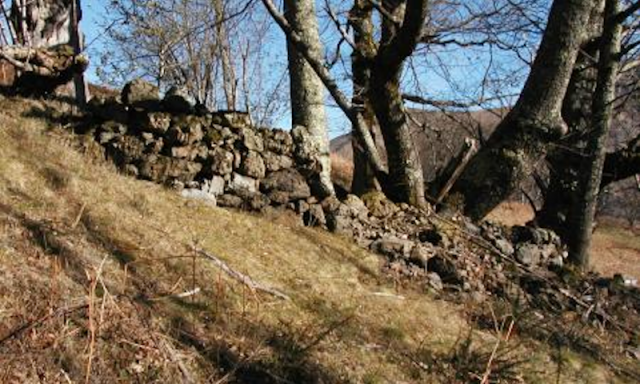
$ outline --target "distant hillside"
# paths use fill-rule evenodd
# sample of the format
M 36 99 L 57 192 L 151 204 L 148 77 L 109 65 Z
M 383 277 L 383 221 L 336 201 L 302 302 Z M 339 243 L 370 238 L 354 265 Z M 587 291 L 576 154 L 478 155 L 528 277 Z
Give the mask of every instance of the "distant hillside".
M 501 119 L 506 113 L 507 109 L 495 109 L 495 110 L 464 112 L 450 112 L 411 110 L 411 123 L 416 145 L 422 160 L 425 181 L 430 182 L 454 155 L 458 154 L 466 138 L 473 138 L 480 141 L 485 140 L 491 135 Z M 602 203 L 599 211 L 601 215 L 626 219 L 632 226 L 636 222 L 640 222 L 640 184 L 633 177 L 610 185 L 602 199 Z M 351 134 L 348 133 L 331 140 L 331 149 L 334 163 L 338 165 L 338 171 L 334 172 L 335 182 L 345 189 L 350 189 L 352 166 L 352 157 Z M 634 123 L 639 117 L 637 112 L 624 110 L 616 115 L 616 119 L 609 142 L 609 150 L 613 151 L 637 135 L 639 127 Z M 536 190 L 534 181 L 530 180 L 525 187 L 535 196 Z M 519 194 L 515 200 L 526 201 L 523 195 Z
M 445 113 L 438 111 L 410 110 L 410 123 L 423 166 L 423 172 L 427 181 L 432 180 L 440 169 L 454 156 L 459 152 L 466 138 L 470 137 L 481 141 L 489 137 L 505 113 L 507 109 L 495 109 L 495 110 L 464 112 L 451 112 Z M 332 153 L 347 160 L 352 161 L 351 133 L 334 138 L 331 142 L 331 149 Z

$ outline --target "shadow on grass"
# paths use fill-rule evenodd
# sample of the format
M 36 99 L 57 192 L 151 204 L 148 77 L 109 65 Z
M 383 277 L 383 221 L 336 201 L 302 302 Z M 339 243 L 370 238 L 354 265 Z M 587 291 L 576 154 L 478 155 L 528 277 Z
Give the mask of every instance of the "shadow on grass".
M 88 282 L 85 272 L 86 265 L 82 262 L 82 257 L 64 241 L 51 224 L 43 220 L 37 220 L 29 218 L 23 214 L 16 211 L 10 206 L 0 202 L 0 211 L 18 222 L 27 232 L 29 241 L 46 254 L 56 258 L 64 269 L 69 277 L 75 282 L 81 285 L 85 286 Z
M 298 383 L 319 384 L 342 383 L 347 382 L 329 369 L 315 361 L 311 353 L 314 346 L 302 345 L 297 335 L 287 329 L 270 327 L 262 324 L 244 323 L 243 334 L 238 336 L 250 335 L 254 339 L 263 341 L 256 350 L 248 354 L 239 352 L 237 348 L 224 339 L 217 339 L 213 340 L 198 336 L 192 325 L 183 318 L 174 318 L 172 324 L 172 330 L 176 339 L 185 345 L 194 348 L 205 361 L 220 370 L 230 383 L 254 384 L 265 384 Z

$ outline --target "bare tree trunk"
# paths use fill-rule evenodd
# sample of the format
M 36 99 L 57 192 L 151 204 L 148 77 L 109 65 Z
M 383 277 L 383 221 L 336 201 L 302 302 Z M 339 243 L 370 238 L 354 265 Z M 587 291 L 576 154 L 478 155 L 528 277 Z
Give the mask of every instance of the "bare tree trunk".
M 232 110 L 236 110 L 237 106 L 237 85 L 234 67 L 231 57 L 231 51 L 230 44 L 225 23 L 225 12 L 224 5 L 222 0 L 213 0 L 214 8 L 216 15 L 216 26 L 217 42 L 220 58 L 222 64 L 223 86 L 227 103 L 227 109 Z
M 622 26 L 617 19 L 620 7 L 619 0 L 606 0 L 605 11 L 605 18 L 602 37 L 600 43 L 600 56 L 598 66 L 598 78 L 592 106 L 593 116 L 593 132 L 587 147 L 588 160 L 583 168 L 579 200 L 579 208 L 574 223 L 575 237 L 571 237 L 568 244 L 570 252 L 570 261 L 581 267 L 586 268 L 589 264 L 589 251 L 593 230 L 595 213 L 606 153 L 606 141 L 608 137 L 612 113 L 612 105 L 615 98 L 616 81 L 619 65 L 620 45 Z
M 519 188 L 522 182 L 532 174 L 537 163 L 544 158 L 549 143 L 558 139 L 566 132 L 567 128 L 561 116 L 561 109 L 577 56 L 585 37 L 590 14 L 595 0 L 555 0 L 551 8 L 548 23 L 538 53 L 519 99 L 515 106 L 497 128 L 486 144 L 472 160 L 470 164 L 454 187 L 454 191 L 464 196 L 465 213 L 474 219 L 481 219 Z
M 304 127 L 304 133 L 302 137 L 303 144 L 307 149 L 305 153 L 314 165 L 315 170 L 311 176 L 312 180 L 311 184 L 314 194 L 321 197 L 329 196 L 335 194 L 331 178 L 331 167 L 328 136 L 324 100 L 324 86 L 313 69 L 306 61 L 293 44 L 289 41 L 288 48 L 290 83 L 290 89 L 292 108 L 292 122 L 294 126 Z M 285 0 L 285 16 L 291 26 L 307 44 L 309 54 L 313 57 L 322 58 L 322 47 L 319 34 L 314 0 Z
M 372 64 L 370 85 L 368 95 L 381 128 L 387 153 L 389 171 L 388 178 L 383 183 L 383 190 L 393 200 L 407 203 L 420 207 L 426 205 L 422 166 L 409 127 L 400 88 L 400 80 L 404 61 L 414 50 L 422 34 L 423 24 L 427 15 L 428 1 L 398 2 L 389 1 L 386 6 L 391 14 L 397 19 L 402 20 L 402 25 L 386 18 L 383 22 L 382 35 L 380 46 Z
M 597 0 L 597 5 L 593 9 L 590 17 L 588 36 L 578 56 L 563 103 L 562 115 L 568 127 L 568 134 L 557 143 L 551 147 L 546 157 L 549 168 L 549 182 L 544 194 L 544 204 L 536 216 L 537 224 L 555 231 L 566 242 L 575 230 L 569 225 L 579 208 L 577 202 L 578 192 L 585 150 L 591 129 L 593 96 L 597 81 L 597 60 L 599 52 L 599 46 L 597 42 L 602 33 L 604 0 Z
M 350 20 L 353 32 L 355 48 L 351 57 L 353 78 L 353 93 L 352 104 L 361 109 L 363 118 L 371 135 L 377 144 L 381 138 L 377 139 L 381 135 L 379 126 L 371 104 L 367 96 L 367 91 L 370 87 L 371 71 L 371 61 L 376 53 L 376 47 L 373 38 L 374 29 L 372 17 L 373 11 L 373 5 L 367 0 L 356 0 L 350 14 Z M 352 129 L 352 143 L 354 170 L 351 188 L 351 192 L 357 195 L 361 195 L 374 190 L 380 190 L 380 185 L 376 178 L 376 173 L 367 158 L 365 140 L 354 125 Z M 383 153 L 384 148 L 377 145 L 379 153 Z

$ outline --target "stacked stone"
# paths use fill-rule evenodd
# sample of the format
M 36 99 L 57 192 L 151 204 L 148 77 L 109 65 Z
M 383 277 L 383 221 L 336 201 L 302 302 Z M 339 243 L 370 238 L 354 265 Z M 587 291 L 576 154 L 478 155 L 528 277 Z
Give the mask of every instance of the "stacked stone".
M 149 83 L 137 80 L 126 85 L 119 99 L 99 100 L 93 99 L 91 109 L 97 123 L 90 133 L 104 148 L 107 156 L 116 166 L 127 174 L 147 180 L 179 187 L 186 196 L 201 197 L 222 206 L 259 210 L 269 205 L 295 207 L 311 198 L 310 188 L 304 176 L 298 171 L 294 160 L 295 146 L 291 134 L 283 130 L 253 127 L 246 113 L 224 111 L 210 112 L 204 108 L 196 106 L 177 89 L 171 89 L 161 101 L 158 89 Z

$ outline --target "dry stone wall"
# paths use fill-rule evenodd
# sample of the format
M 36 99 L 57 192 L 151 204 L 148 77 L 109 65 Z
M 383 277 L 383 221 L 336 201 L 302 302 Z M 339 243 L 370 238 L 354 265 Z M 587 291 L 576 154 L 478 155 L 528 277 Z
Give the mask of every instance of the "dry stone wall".
M 169 91 L 163 100 L 159 100 L 157 87 L 139 80 L 126 85 L 119 99 L 93 99 L 89 107 L 93 116 L 91 132 L 98 143 L 104 148 L 107 158 L 125 173 L 140 178 L 181 188 L 184 196 L 204 199 L 222 206 L 259 210 L 267 206 L 283 206 L 293 208 L 302 205 L 315 203 L 309 183 L 314 170 L 296 161 L 297 143 L 289 132 L 277 129 L 259 128 L 252 125 L 247 114 L 236 112 L 211 112 L 196 106 L 176 89 Z

